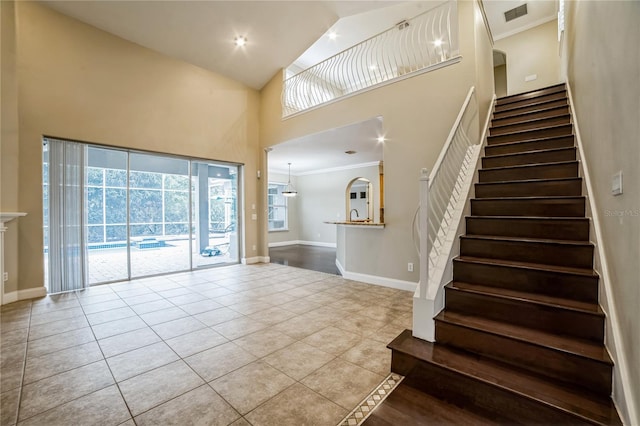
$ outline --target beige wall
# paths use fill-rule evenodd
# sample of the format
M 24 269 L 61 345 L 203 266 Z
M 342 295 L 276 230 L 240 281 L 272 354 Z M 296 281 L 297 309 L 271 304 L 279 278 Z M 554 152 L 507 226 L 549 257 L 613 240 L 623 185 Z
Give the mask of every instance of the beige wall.
M 507 96 L 508 91 L 507 87 L 506 65 L 500 65 L 495 67 L 494 68 L 494 78 L 495 90 L 497 97 Z
M 344 170 L 296 176 L 292 176 L 292 182 L 298 192 L 298 196 L 289 200 L 289 231 L 269 232 L 269 243 L 285 242 L 298 240 L 323 244 L 336 244 L 336 225 L 324 223 L 328 221 L 344 221 L 346 217 L 346 201 L 345 192 L 348 184 L 354 179 L 361 177 L 368 179 L 372 183 L 374 221 L 379 221 L 379 166 L 375 165 Z M 269 182 L 287 182 L 287 175 L 270 173 Z M 360 210 L 361 218 L 363 212 Z
M 30 214 L 21 220 L 19 231 L 19 287 L 23 289 L 43 286 L 42 246 L 41 140 L 44 135 L 130 148 L 245 164 L 244 201 L 246 227 L 243 233 L 246 258 L 256 256 L 251 246 L 259 242 L 257 221 L 251 221 L 251 204 L 261 205 L 257 197 L 256 171 L 260 160 L 258 145 L 258 120 L 259 94 L 241 84 L 191 65 L 164 56 L 52 11 L 34 2 L 16 3 L 19 86 L 19 169 L 17 176 L 19 195 L 18 208 Z
M 508 95 L 516 94 L 552 85 L 561 82 L 560 71 L 560 62 L 557 35 L 557 19 L 495 42 L 495 48 L 506 53 L 507 79 Z M 538 79 L 525 83 L 525 77 L 536 73 Z
M 628 384 L 633 393 L 627 395 L 627 402 L 631 405 L 630 412 L 635 412 L 636 418 L 627 419 L 628 424 L 638 424 L 640 409 L 640 231 L 640 144 L 640 51 L 637 44 L 640 39 L 640 2 L 567 2 L 565 45 L 568 76 L 574 98 L 574 104 L 592 184 L 595 204 L 603 233 L 600 244 L 606 255 L 611 278 L 612 293 L 608 304 L 616 311 L 621 340 L 615 343 L 623 350 L 617 354 L 618 358 L 623 357 L 629 370 Z M 619 196 L 611 196 L 611 176 L 620 170 L 624 173 L 624 193 Z M 620 407 L 625 402 L 620 400 L 620 380 L 614 380 L 616 401 Z M 607 329 L 608 339 L 613 338 Z
M 323 223 L 327 221 L 341 221 L 346 220 L 346 197 L 345 193 L 349 182 L 359 177 L 367 178 L 371 183 L 373 188 L 374 220 L 379 219 L 379 170 L 378 165 L 320 174 L 304 175 L 298 177 L 298 188 L 300 195 L 299 221 L 300 225 L 300 240 L 336 244 L 336 225 Z
M 18 109 L 16 63 L 15 10 L 13 2 L 0 1 L 0 23 L 1 37 L 0 62 L 1 66 L 0 83 L 0 100 L 1 104 L 0 127 L 1 131 L 0 138 L 0 212 L 13 212 L 18 211 L 18 186 L 17 182 L 19 145 L 18 144 Z M 16 291 L 18 286 L 18 225 L 24 219 L 17 219 L 7 224 L 7 230 L 5 234 L 5 271 L 9 276 L 9 280 L 3 283 L 5 293 Z
M 475 75 L 476 97 L 479 107 L 479 126 L 483 126 L 487 115 L 491 100 L 495 92 L 493 72 L 493 45 L 492 41 L 489 37 L 489 33 L 485 25 L 480 7 L 477 2 L 473 2 L 474 10 L 474 30 L 476 76 Z
M 260 115 L 261 144 L 267 147 L 298 137 L 362 121 L 379 116 L 383 116 L 383 130 L 387 139 L 384 149 L 385 173 L 385 229 L 371 232 L 349 247 L 362 258 L 352 263 L 358 268 L 355 272 L 415 282 L 419 279 L 418 271 L 407 272 L 407 262 L 419 263 L 411 237 L 411 222 L 418 203 L 418 182 L 421 168 L 433 166 L 468 91 L 471 86 L 480 84 L 491 89 L 479 88 L 480 102 L 486 109 L 489 99 L 484 98 L 488 92 L 494 93 L 492 69 L 488 73 L 488 81 L 476 82 L 475 27 L 475 2 L 459 2 L 459 9 L 461 62 L 457 64 L 388 85 L 372 91 L 360 94 L 285 120 L 281 119 L 280 95 L 282 88 L 282 77 L 279 72 L 262 91 Z M 351 227 L 345 232 L 356 232 Z

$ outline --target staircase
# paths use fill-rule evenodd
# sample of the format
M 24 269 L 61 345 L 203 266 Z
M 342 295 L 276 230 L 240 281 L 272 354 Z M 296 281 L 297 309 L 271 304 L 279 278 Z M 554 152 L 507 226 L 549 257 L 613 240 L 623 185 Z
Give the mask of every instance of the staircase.
M 392 371 L 407 376 L 399 388 L 366 420 L 367 425 L 392 424 L 393 410 L 414 417 L 415 423 L 470 423 L 577 424 L 621 425 L 611 398 L 613 364 L 603 343 L 605 316 L 598 304 L 598 277 L 593 269 L 593 247 L 589 240 L 589 222 L 585 215 L 585 206 L 565 86 L 558 85 L 497 100 L 470 215 L 466 220 L 466 235 L 460 237 L 460 256 L 453 261 L 453 280 L 445 288 L 445 308 L 436 318 L 436 344 L 414 339 L 408 329 L 387 346 L 392 350 Z M 425 404 L 436 408 L 425 411 L 418 395 L 423 395 Z M 461 417 L 451 416 L 452 407 Z M 442 417 L 442 410 L 449 410 L 448 417 Z M 401 395 L 411 395 L 409 401 Z

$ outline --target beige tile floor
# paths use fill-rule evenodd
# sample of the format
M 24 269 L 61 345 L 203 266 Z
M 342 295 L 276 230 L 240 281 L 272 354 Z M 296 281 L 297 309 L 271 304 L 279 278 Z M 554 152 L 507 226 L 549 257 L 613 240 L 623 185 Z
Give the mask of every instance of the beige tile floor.
M 135 425 L 336 425 L 389 374 L 390 354 L 385 345 L 411 324 L 411 293 L 350 281 L 337 276 L 273 264 L 239 265 L 126 282 L 2 306 L 1 323 L 1 425 Z

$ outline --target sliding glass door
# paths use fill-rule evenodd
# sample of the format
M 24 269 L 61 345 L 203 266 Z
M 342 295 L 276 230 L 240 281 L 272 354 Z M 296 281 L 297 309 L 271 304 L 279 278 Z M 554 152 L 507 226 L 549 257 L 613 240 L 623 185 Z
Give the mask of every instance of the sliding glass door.
M 238 190 L 239 166 L 156 154 L 143 153 L 85 145 L 86 155 L 83 165 L 69 165 L 84 168 L 84 198 L 83 211 L 76 215 L 82 223 L 72 225 L 83 229 L 88 285 L 181 271 L 221 264 L 235 263 L 239 262 L 238 225 Z M 51 206 L 48 147 L 45 139 L 43 161 L 43 192 L 45 236 L 45 255 L 56 248 L 48 246 L 48 232 L 51 220 L 49 210 L 60 211 L 60 206 Z M 68 225 L 60 222 L 55 227 Z M 66 143 L 52 140 L 51 143 Z
M 110 150 L 93 147 L 88 147 L 88 166 L 86 172 L 86 201 L 88 261 L 89 285 L 101 282 L 124 280 L 129 277 L 128 260 L 127 229 L 127 153 L 123 151 Z
M 186 160 L 147 154 L 131 153 L 129 157 L 129 225 L 131 268 L 131 277 L 139 277 L 188 270 L 190 269 L 189 236 L 189 173 L 190 161 Z
M 195 231 L 192 241 L 192 252 L 194 268 L 224 263 L 235 263 L 239 261 L 237 223 L 238 202 L 237 198 L 238 170 L 236 166 L 223 165 L 204 162 L 193 162 L 192 174 L 193 202 L 193 220 L 195 227 Z

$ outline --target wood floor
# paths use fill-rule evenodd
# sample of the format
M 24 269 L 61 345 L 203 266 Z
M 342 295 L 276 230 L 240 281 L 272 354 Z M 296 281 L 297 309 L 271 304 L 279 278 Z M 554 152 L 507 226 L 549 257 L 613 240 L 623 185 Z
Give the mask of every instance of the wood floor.
M 290 266 L 332 274 L 341 275 L 336 266 L 336 248 L 321 247 L 305 245 L 288 245 L 290 246 L 274 247 L 269 248 L 270 262 Z

